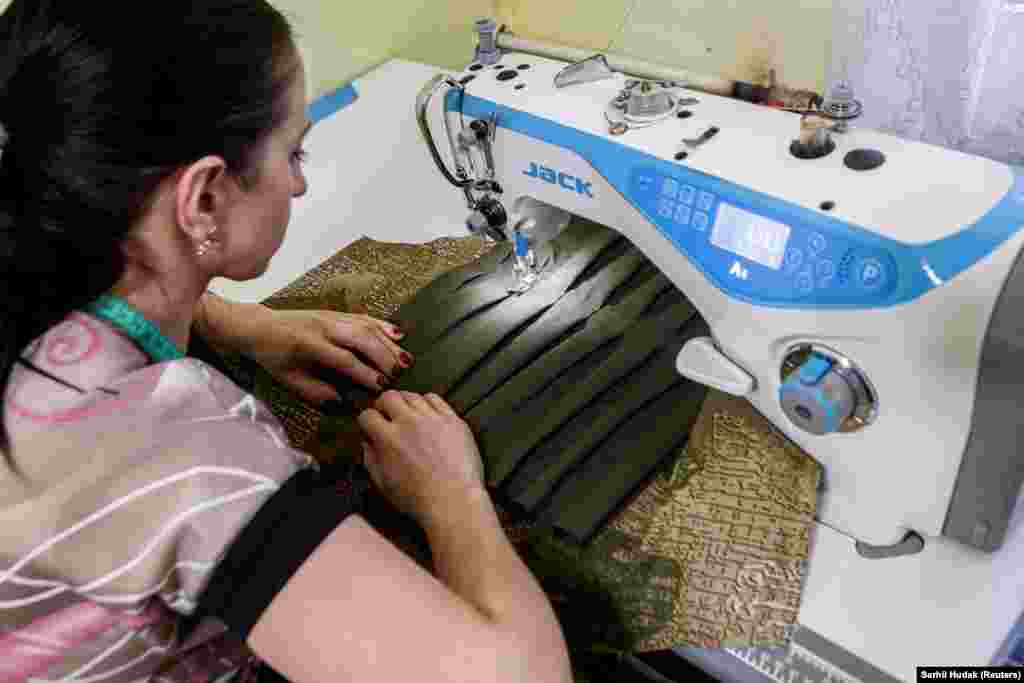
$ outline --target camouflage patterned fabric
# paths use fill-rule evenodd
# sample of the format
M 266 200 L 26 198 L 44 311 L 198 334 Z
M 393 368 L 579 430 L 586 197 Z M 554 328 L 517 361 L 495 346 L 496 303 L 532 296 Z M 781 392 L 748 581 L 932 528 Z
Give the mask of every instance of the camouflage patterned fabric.
M 795 623 L 811 540 L 820 472 L 818 465 L 759 415 L 747 402 L 713 391 L 709 393 L 688 444 L 582 548 L 528 523 L 514 523 L 503 513 L 509 536 L 552 600 L 571 648 L 578 681 L 591 680 L 586 671 L 603 656 L 689 645 L 700 647 L 771 647 L 786 644 Z M 478 237 L 440 239 L 423 245 L 383 243 L 363 237 L 264 302 L 276 309 L 316 308 L 363 313 L 388 319 L 421 288 L 443 273 L 481 258 L 495 247 Z M 251 361 L 236 356 L 223 359 L 230 373 L 243 385 L 249 384 L 281 420 L 293 443 L 325 464 L 357 471 L 360 452 L 355 406 L 328 415 L 296 398 Z M 421 532 L 410 521 L 392 517 L 388 528 L 397 544 L 429 568 L 429 555 Z

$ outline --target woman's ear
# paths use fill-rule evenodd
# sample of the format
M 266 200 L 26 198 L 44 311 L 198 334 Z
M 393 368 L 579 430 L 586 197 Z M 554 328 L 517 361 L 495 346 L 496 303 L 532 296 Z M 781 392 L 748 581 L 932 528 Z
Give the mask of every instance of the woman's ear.
M 177 224 L 193 242 L 203 243 L 221 222 L 229 197 L 228 193 L 230 180 L 224 160 L 217 156 L 206 156 L 184 169 L 177 181 L 175 191 L 175 216 Z

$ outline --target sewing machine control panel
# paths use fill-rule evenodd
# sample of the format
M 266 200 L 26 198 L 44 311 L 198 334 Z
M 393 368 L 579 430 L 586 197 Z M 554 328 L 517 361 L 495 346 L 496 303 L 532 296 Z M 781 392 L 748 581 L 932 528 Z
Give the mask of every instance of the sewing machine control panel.
M 671 84 L 570 71 L 570 84 L 558 84 L 567 69 L 565 62 L 511 54 L 497 65 L 471 65 L 461 77 L 465 90 L 450 89 L 445 96 L 446 121 L 490 120 L 500 132 L 495 173 L 508 193 L 535 197 L 625 232 L 654 227 L 715 286 L 728 295 L 758 306 L 795 308 L 883 308 L 912 301 L 957 276 L 1022 228 L 1014 185 L 1024 186 L 1024 177 L 991 160 L 952 154 L 933 146 L 906 143 L 872 131 L 856 129 L 843 132 L 831 157 L 796 154 L 791 145 L 804 132 L 800 117 L 710 94 L 699 95 Z M 644 220 L 644 228 L 615 224 L 623 218 L 615 203 L 625 198 Z M 960 177 L 975 178 L 969 185 L 954 180 Z
M 856 242 L 848 236 L 839 236 L 819 226 L 804 226 L 750 207 L 741 199 L 702 185 L 698 179 L 673 175 L 654 168 L 638 168 L 632 172 L 630 192 L 632 201 L 676 246 L 724 289 L 762 303 L 806 301 L 867 304 L 884 300 L 896 287 L 898 275 L 895 259 L 884 249 Z

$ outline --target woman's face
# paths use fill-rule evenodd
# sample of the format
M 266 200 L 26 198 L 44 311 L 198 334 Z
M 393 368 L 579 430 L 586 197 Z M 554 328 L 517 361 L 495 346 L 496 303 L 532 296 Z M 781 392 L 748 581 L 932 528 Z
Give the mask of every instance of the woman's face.
M 281 246 L 290 217 L 292 199 L 306 193 L 307 185 L 302 166 L 302 142 L 311 124 L 307 116 L 305 74 L 301 59 L 297 57 L 298 69 L 287 93 L 288 103 L 288 116 L 284 123 L 271 133 L 258 156 L 259 171 L 256 182 L 238 195 L 239 200 L 228 218 L 229 224 L 221 237 L 227 240 L 222 276 L 244 281 L 257 277 L 266 271 L 271 258 Z

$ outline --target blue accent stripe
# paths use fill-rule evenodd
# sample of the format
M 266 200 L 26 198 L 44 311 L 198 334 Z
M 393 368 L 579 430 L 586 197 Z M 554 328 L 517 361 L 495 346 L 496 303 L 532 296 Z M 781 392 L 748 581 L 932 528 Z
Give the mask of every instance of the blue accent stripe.
M 619 144 L 613 141 L 452 89 L 446 94 L 445 107 L 477 119 L 497 113 L 499 126 L 572 151 L 586 160 L 594 169 L 672 242 L 712 283 L 730 296 L 756 305 L 782 308 L 847 309 L 883 308 L 912 301 L 959 274 L 990 254 L 1024 226 L 1024 169 L 1013 168 L 1014 180 L 1009 191 L 990 211 L 974 223 L 945 238 L 922 245 L 904 243 L 835 218 Z M 850 264 L 838 274 L 843 285 L 821 285 L 817 291 L 801 296 L 784 276 L 752 263 L 745 264 L 758 275 L 744 283 L 727 277 L 728 265 L 736 261 L 733 255 L 695 239 L 656 214 L 650 198 L 640 197 L 636 188 L 637 173 L 642 172 L 674 179 L 714 194 L 729 203 L 790 226 L 803 237 L 816 233 L 830 236 L 833 246 L 829 257 L 845 255 Z M 856 278 L 864 278 L 863 287 L 859 287 Z
M 309 105 L 307 112 L 308 116 L 314 124 L 349 105 L 358 98 L 358 93 L 351 83 L 322 96 Z

